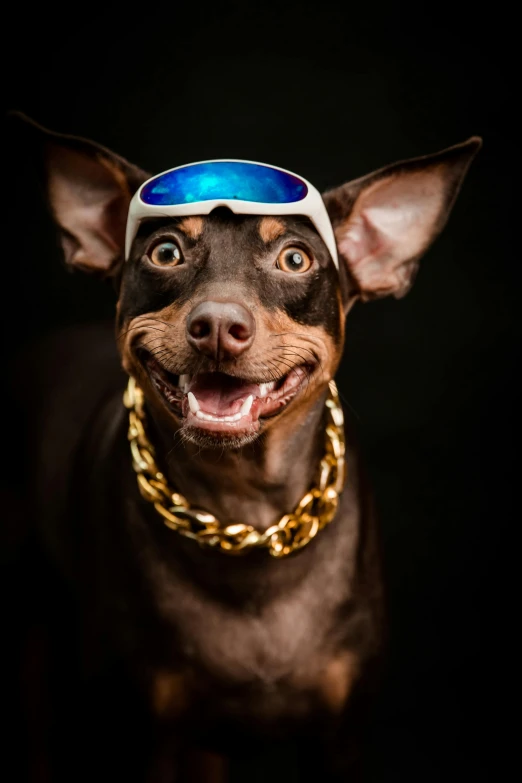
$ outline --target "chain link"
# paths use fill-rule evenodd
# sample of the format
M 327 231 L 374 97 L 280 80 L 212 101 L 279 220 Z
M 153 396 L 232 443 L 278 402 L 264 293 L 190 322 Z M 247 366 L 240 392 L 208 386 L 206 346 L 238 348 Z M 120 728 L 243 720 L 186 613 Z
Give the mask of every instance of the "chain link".
M 143 498 L 152 503 L 166 526 L 184 536 L 195 540 L 202 546 L 213 548 L 228 554 L 239 554 L 261 547 L 266 547 L 272 557 L 281 558 L 304 547 L 334 518 L 345 479 L 345 449 L 343 413 L 334 381 L 329 382 L 329 396 L 325 403 L 329 418 L 325 433 L 325 453 L 320 462 L 316 485 L 306 493 L 297 506 L 294 512 L 283 516 L 280 521 L 261 533 L 248 524 L 233 524 L 223 527 L 211 513 L 191 506 L 185 497 L 171 488 L 156 462 L 154 449 L 145 432 L 146 417 L 142 390 L 131 376 L 123 398 L 124 404 L 129 411 L 129 427 L 128 431 L 133 467 L 137 475 L 138 487 Z

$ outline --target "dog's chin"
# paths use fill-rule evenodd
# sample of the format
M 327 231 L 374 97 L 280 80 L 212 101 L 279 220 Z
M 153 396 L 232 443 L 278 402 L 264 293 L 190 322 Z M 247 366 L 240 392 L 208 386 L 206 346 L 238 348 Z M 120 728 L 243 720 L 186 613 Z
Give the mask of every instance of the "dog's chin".
M 194 443 L 203 448 L 240 448 L 254 441 L 261 433 L 269 420 L 281 414 L 309 382 L 314 370 L 312 364 L 297 365 L 284 375 L 272 381 L 259 381 L 219 372 L 177 375 L 167 370 L 147 352 L 139 351 L 140 366 L 145 370 L 152 387 L 162 403 L 174 417 L 180 427 L 183 439 Z

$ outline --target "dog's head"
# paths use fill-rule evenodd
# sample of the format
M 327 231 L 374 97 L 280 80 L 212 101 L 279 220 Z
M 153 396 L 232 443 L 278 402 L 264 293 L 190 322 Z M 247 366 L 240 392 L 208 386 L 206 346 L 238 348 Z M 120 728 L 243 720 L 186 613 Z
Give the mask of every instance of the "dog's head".
M 477 137 L 431 156 L 398 163 L 323 194 L 337 240 L 340 270 L 336 268 L 326 246 L 308 217 L 238 215 L 221 206 L 207 215 L 150 219 L 141 223 L 127 260 L 123 260 L 127 211 L 132 196 L 149 175 L 104 148 L 84 140 L 50 133 L 31 124 L 44 151 L 50 204 L 61 233 L 66 264 L 113 279 L 117 292 L 117 337 L 125 370 L 137 379 L 150 405 L 162 419 L 200 445 L 240 447 L 271 427 L 276 420 L 304 421 L 306 410 L 323 395 L 336 370 L 342 354 L 345 315 L 357 298 L 365 301 L 387 295 L 403 297 L 413 283 L 420 257 L 444 226 L 468 166 L 481 144 Z

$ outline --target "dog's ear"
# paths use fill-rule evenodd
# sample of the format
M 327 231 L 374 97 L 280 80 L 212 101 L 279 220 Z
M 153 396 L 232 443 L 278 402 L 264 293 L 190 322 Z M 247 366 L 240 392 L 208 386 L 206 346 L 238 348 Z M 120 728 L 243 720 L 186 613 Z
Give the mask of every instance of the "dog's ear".
M 23 136 L 21 140 L 26 150 L 28 145 L 37 148 L 38 158 L 41 163 L 50 207 L 61 234 L 61 242 L 67 265 L 107 277 L 116 274 L 124 255 L 124 247 L 126 220 L 129 203 L 135 191 L 148 178 L 148 174 L 102 146 L 88 140 L 49 131 L 19 112 L 12 112 L 10 116 Z
M 414 281 L 419 259 L 444 226 L 471 161 L 481 146 L 481 138 L 473 137 L 464 142 L 432 155 L 396 163 L 325 193 L 323 197 L 335 231 L 340 260 L 345 262 L 349 274 L 355 286 L 355 293 L 364 301 L 392 294 L 397 298 L 405 296 Z

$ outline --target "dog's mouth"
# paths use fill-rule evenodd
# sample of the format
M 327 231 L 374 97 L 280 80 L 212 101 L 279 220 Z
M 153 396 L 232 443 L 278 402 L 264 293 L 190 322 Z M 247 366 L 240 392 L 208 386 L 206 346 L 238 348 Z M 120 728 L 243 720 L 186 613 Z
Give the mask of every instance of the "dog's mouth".
M 183 418 L 185 426 L 199 428 L 209 433 L 239 435 L 256 432 L 260 425 L 260 420 L 279 414 L 299 392 L 310 377 L 314 368 L 309 363 L 295 366 L 283 376 L 268 382 L 258 382 L 220 372 L 176 375 L 168 371 L 148 353 L 140 352 L 142 361 L 154 386 L 166 404 L 177 416 Z

